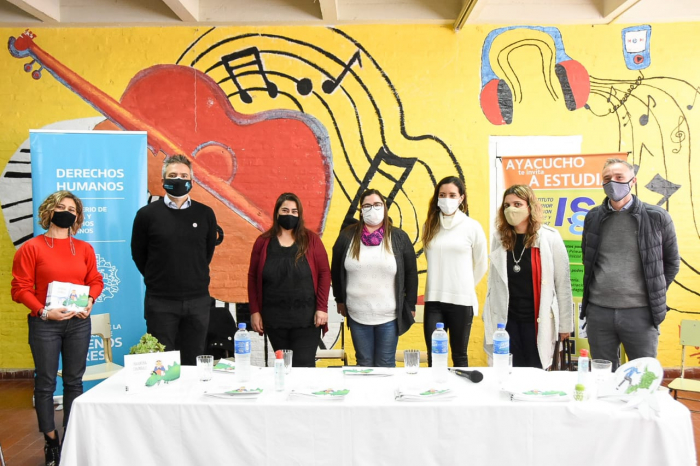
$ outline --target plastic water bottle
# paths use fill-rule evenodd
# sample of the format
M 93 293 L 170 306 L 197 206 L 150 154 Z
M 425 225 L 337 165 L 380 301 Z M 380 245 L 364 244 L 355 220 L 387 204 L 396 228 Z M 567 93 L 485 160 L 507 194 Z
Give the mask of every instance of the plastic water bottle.
M 251 342 L 250 337 L 246 329 L 246 323 L 238 323 L 238 331 L 234 334 L 235 352 L 235 371 L 240 382 L 245 382 L 250 380 L 250 372 Z
M 285 387 L 285 369 L 283 352 L 280 349 L 275 352 L 274 375 L 275 379 L 275 391 L 283 391 Z
M 580 349 L 580 356 L 578 360 L 578 377 L 577 384 L 583 385 L 585 389 L 589 388 L 588 385 L 589 359 L 589 354 L 587 349 Z
M 509 347 L 510 339 L 509 335 L 505 329 L 506 323 L 497 323 L 497 329 L 493 336 L 493 366 L 496 372 L 496 376 L 499 383 L 503 383 L 507 378 L 510 371 L 510 351 Z
M 448 365 L 447 359 L 448 353 L 448 341 L 447 334 L 444 329 L 444 323 L 438 322 L 432 336 L 432 356 L 432 372 L 434 381 L 440 383 L 446 382 L 448 373 L 447 367 Z

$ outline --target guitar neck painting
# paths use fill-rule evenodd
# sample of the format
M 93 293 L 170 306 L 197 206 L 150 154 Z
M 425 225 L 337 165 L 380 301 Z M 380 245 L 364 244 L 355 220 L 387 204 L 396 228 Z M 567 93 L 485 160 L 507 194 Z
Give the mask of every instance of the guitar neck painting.
M 244 115 L 235 111 L 219 86 L 209 77 L 197 70 L 177 65 L 157 65 L 142 71 L 133 79 L 118 102 L 65 66 L 34 43 L 35 34 L 26 30 L 18 39 L 10 38 L 9 52 L 17 58 L 31 57 L 34 61 L 25 67 L 40 66 L 32 75 L 38 81 L 44 69 L 121 129 L 129 131 L 147 131 L 150 150 L 160 163 L 164 157 L 182 153 L 190 158 L 197 183 L 220 202 L 262 232 L 271 226 L 271 209 L 277 196 L 274 192 L 259 194 L 256 186 L 271 181 L 266 177 L 277 174 L 280 178 L 274 181 L 284 190 L 319 197 L 326 202 L 316 204 L 308 210 L 308 225 L 318 233 L 322 231 L 332 191 L 332 161 L 326 129 L 311 116 L 288 110 L 271 111 L 252 115 Z M 160 171 L 149 173 L 149 185 L 152 194 L 160 194 Z M 308 160 L 306 165 L 297 169 L 285 163 L 288 158 Z M 303 192 L 309 181 L 325 189 L 312 192 Z M 295 141 L 293 146 L 288 145 L 285 134 Z

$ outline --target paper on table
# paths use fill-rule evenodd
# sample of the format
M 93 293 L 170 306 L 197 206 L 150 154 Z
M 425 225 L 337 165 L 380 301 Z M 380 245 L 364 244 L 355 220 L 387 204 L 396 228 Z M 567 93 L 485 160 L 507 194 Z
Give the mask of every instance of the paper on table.
M 343 369 L 343 374 L 350 376 L 374 376 L 385 377 L 394 375 L 394 371 L 387 369 L 364 368 L 362 369 Z
M 220 359 L 218 363 L 214 366 L 214 371 L 219 372 L 230 373 L 234 373 L 235 367 L 234 363 L 232 361 L 225 359 Z
M 257 398 L 264 390 L 260 388 L 251 388 L 243 386 L 236 389 L 229 390 L 221 392 L 213 392 L 205 391 L 204 394 L 208 396 L 220 398 L 231 399 L 250 399 Z
M 297 398 L 311 399 L 323 401 L 342 401 L 349 392 L 349 389 L 342 389 L 326 388 L 328 389 L 314 390 L 292 390 L 289 395 L 290 399 Z
M 457 395 L 448 388 L 442 389 L 437 389 L 431 388 L 415 390 L 416 389 L 397 388 L 395 391 L 395 401 L 446 401 L 454 399 Z
M 512 401 L 539 401 L 554 402 L 569 401 L 572 399 L 569 393 L 559 390 L 548 390 L 530 389 L 532 390 L 520 391 L 509 391 Z
M 511 397 L 511 401 L 559 402 L 572 400 L 573 390 L 576 383 L 566 378 L 558 377 L 559 373 L 551 373 L 539 369 L 523 370 L 513 373 L 503 388 Z

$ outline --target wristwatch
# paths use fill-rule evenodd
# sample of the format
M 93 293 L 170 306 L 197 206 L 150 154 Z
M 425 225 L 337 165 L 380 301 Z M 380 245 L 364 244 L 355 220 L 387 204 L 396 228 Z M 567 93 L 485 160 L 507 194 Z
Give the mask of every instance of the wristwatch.
M 49 311 L 45 308 L 43 308 L 38 311 L 38 313 L 39 317 L 43 320 L 46 321 L 48 318 Z

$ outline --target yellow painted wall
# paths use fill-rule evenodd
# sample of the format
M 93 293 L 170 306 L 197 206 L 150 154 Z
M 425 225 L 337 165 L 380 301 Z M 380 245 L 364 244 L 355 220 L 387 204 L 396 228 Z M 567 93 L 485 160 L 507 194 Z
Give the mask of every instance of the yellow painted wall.
M 560 28 L 567 54 L 582 64 L 593 78 L 589 109 L 567 110 L 546 52 L 544 66 L 540 51 L 552 48 L 552 40 L 541 32 L 524 30 L 505 32 L 494 41 L 491 56 L 497 74 L 520 84 L 511 125 L 494 126 L 486 120 L 479 103 L 482 43 L 489 32 L 498 26 L 469 26 L 456 34 L 447 26 L 357 26 L 341 28 L 343 35 L 330 29 L 314 27 L 219 28 L 207 33 L 208 28 L 38 29 L 35 41 L 46 51 L 111 96 L 119 99 L 133 75 L 155 64 L 189 63 L 201 56 L 195 67 L 205 72 L 224 55 L 253 45 L 263 52 L 264 68 L 300 79 L 307 76 L 333 112 L 338 131 L 320 99 L 299 95 L 292 79 L 269 75 L 283 90 L 303 104 L 304 111 L 318 118 L 329 131 L 337 178 L 323 240 L 329 250 L 349 205 L 338 182 L 353 196 L 358 186 L 351 173 L 351 166 L 362 179 L 370 161 L 383 144 L 399 157 L 419 159 L 390 213 L 395 219 L 413 209 L 422 224 L 432 187 L 426 165 L 437 179 L 456 172 L 448 153 L 453 153 L 465 176 L 471 215 L 488 230 L 489 186 L 488 141 L 491 135 L 583 135 L 582 153 L 632 151 L 634 163 L 640 163 L 638 196 L 655 205 L 662 197 L 645 187 L 657 173 L 682 187 L 672 195 L 668 205 L 678 231 L 681 254 L 689 266 L 683 264 L 677 283 L 670 287 L 669 306 L 689 314 L 671 311 L 661 328 L 659 358 L 665 367 L 679 365 L 678 330 L 679 320 L 699 314 L 700 266 L 699 242 L 700 202 L 691 203 L 691 178 L 700 176 L 697 157 L 691 158 L 699 108 L 691 109 L 700 81 L 700 30 L 697 24 L 661 24 L 652 26 L 651 66 L 643 71 L 644 80 L 625 100 L 629 113 L 612 113 L 606 94 L 621 97 L 640 74 L 625 67 L 622 54 L 621 26 L 565 26 Z M 46 73 L 36 82 L 20 66 L 25 62 L 0 51 L 0 114 L 5 127 L 0 134 L 0 166 L 4 167 L 31 130 L 60 121 L 100 115 L 94 109 Z M 7 229 L 0 222 L 0 369 L 33 367 L 26 336 L 26 310 L 10 300 L 11 262 L 15 249 Z M 320 89 L 325 78 L 310 62 L 338 76 L 343 68 L 328 57 L 329 52 L 347 62 L 361 45 L 362 68 L 355 64 L 339 90 L 328 96 Z M 244 105 L 236 95 L 229 100 L 241 112 L 250 113 L 279 108 L 296 108 L 291 98 L 270 99 L 264 92 L 255 92 L 253 104 Z M 484 365 L 482 320 L 475 317 L 469 348 L 471 365 Z M 420 324 L 400 339 L 399 348 L 425 348 Z M 655 103 L 647 125 L 639 124 L 650 95 Z M 259 74 L 239 78 L 244 87 L 261 86 Z M 0 28 L 0 39 L 19 35 L 22 28 Z M 391 185 L 385 177 L 378 177 L 372 185 L 388 192 Z M 544 70 L 559 97 L 556 101 L 547 90 Z M 217 81 L 227 78 L 221 67 L 208 73 Z M 228 95 L 237 91 L 229 79 L 220 85 Z M 414 235 L 418 228 L 407 219 L 404 229 Z M 485 278 L 477 289 L 482 303 L 485 292 Z M 245 290 L 240 287 L 229 291 L 240 300 Z M 249 258 L 242 256 L 236 272 L 240 274 Z M 221 41 L 223 45 L 209 53 L 208 48 Z M 386 169 L 395 177 L 401 174 L 399 169 Z M 342 136 L 349 162 L 343 158 Z M 419 269 L 425 269 L 425 259 L 419 259 Z M 409 138 L 423 135 L 432 136 L 421 140 Z

